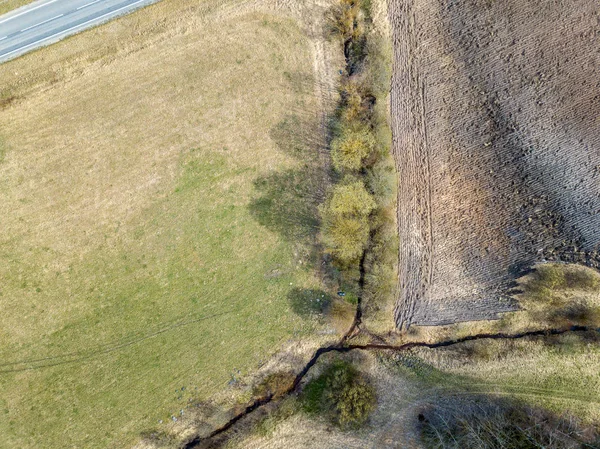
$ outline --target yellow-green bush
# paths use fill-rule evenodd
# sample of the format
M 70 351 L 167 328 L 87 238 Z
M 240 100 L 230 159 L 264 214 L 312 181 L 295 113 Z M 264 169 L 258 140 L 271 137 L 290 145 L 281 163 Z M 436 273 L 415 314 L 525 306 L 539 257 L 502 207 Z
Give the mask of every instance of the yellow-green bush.
M 352 124 L 352 123 L 365 125 L 368 124 L 371 118 L 371 106 L 374 98 L 371 93 L 369 88 L 365 84 L 361 78 L 353 77 L 343 83 L 340 93 L 343 103 L 340 113 L 342 123 Z
M 348 385 L 340 392 L 337 404 L 338 419 L 341 426 L 360 424 L 366 420 L 374 407 L 375 399 L 375 395 L 374 390 L 367 382 L 362 379 L 358 378 Z
M 362 180 L 351 177 L 344 179 L 344 182 L 335 186 L 329 200 L 322 209 L 323 225 L 323 239 L 330 253 L 343 265 L 347 265 L 360 259 L 368 243 L 370 230 L 368 217 L 377 205 L 372 195 L 366 189 Z
M 366 127 L 361 127 L 357 129 L 348 128 L 343 131 L 340 136 L 335 138 L 331 144 L 331 154 L 334 166 L 340 171 L 346 170 L 353 171 L 358 171 L 362 168 L 365 161 L 372 153 L 377 143 L 375 137 L 370 129 Z
M 358 37 L 362 32 L 362 24 L 359 19 L 361 14 L 361 6 L 359 0 L 340 0 L 340 2 L 331 9 L 328 19 L 329 24 L 332 34 L 338 35 L 345 41 Z
M 339 215 L 367 216 L 375 209 L 376 205 L 372 195 L 367 191 L 363 182 L 358 180 L 345 184 L 340 184 L 335 187 L 330 201 L 328 207 L 329 211 L 334 214 Z
M 326 214 L 324 221 L 324 231 L 323 240 L 329 251 L 338 261 L 345 265 L 358 261 L 367 245 L 369 236 L 369 227 L 368 222 L 365 217 L 338 216 L 334 214 Z
M 365 422 L 376 405 L 376 396 L 375 389 L 359 371 L 347 362 L 337 361 L 325 368 L 322 374 L 309 382 L 304 389 L 301 399 L 304 411 L 311 415 L 325 415 L 330 421 L 343 427 L 358 426 Z

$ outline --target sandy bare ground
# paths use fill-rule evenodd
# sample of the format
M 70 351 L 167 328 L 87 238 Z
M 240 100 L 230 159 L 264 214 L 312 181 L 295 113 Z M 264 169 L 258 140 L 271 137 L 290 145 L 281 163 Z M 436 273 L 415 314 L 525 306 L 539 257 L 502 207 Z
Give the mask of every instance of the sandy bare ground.
M 395 56 L 391 100 L 394 155 L 399 177 L 398 216 L 400 243 L 399 295 L 394 313 L 397 328 L 414 324 L 437 324 L 491 318 L 514 307 L 507 293 L 515 277 L 537 260 L 578 261 L 598 268 L 598 245 L 600 237 L 600 58 L 600 18 L 597 3 L 586 0 L 525 2 L 518 0 L 498 2 L 486 0 L 389 0 Z

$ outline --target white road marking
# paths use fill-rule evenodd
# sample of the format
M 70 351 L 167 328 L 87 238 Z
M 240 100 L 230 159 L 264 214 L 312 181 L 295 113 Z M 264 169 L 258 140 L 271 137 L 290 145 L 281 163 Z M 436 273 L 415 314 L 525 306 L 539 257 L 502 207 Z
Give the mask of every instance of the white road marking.
M 78 10 L 79 10 L 86 7 L 96 3 L 100 1 L 101 0 L 95 0 L 91 2 L 81 6 L 75 9 Z
M 55 2 L 59 0 L 50 0 L 50 1 L 32 8 L 28 9 L 27 10 L 3 20 L 0 23 L 1 24 L 20 16 L 24 14 L 26 14 L 32 11 L 40 8 L 47 5 Z
M 0 41 L 5 39 L 9 36 L 5 36 L 1 38 L 0 37 Z
M 65 14 L 61 14 L 46 20 L 38 23 L 26 28 L 21 30 L 21 32 L 23 32 L 36 27 L 43 24 L 51 21 L 55 19 L 63 16 Z
M 68 32 L 78 28 L 92 22 L 96 21 L 100 19 L 142 2 L 147 0 L 139 0 L 135 2 L 127 5 L 116 10 L 94 18 L 82 23 L 67 29 L 59 32 L 27 45 L 19 48 L 8 53 L 0 54 L 0 58 L 16 53 L 45 41 L 53 38 L 64 33 L 68 33 Z

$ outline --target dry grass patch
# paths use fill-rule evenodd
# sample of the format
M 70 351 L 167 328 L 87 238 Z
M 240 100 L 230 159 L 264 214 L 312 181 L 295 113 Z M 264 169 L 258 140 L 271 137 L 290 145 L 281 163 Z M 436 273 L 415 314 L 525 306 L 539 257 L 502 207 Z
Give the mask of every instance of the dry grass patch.
M 519 302 L 528 318 L 534 323 L 546 324 L 555 327 L 567 326 L 573 324 L 595 326 L 600 326 L 600 274 L 595 270 L 579 265 L 553 264 L 537 265 L 533 272 L 518 280 L 522 291 L 518 296 Z
M 124 447 L 142 430 L 180 417 L 188 402 L 223 390 L 233 375 L 242 377 L 291 338 L 301 337 L 321 324 L 314 317 L 301 317 L 293 311 L 287 295 L 293 288 L 318 289 L 321 283 L 310 266 L 310 231 L 293 240 L 269 224 L 284 216 L 290 203 L 268 204 L 256 213 L 250 206 L 264 196 L 258 184 L 282 191 L 303 185 L 285 197 L 309 204 L 314 198 L 295 196 L 319 190 L 318 160 L 300 161 L 280 148 L 270 133 L 290 112 L 312 120 L 320 115 L 312 71 L 312 56 L 306 35 L 292 19 L 251 11 L 235 14 L 236 1 L 206 1 L 196 6 L 183 1 L 164 2 L 0 66 L 1 98 L 14 98 L 0 110 L 0 228 L 0 306 L 4 312 L 0 324 L 0 431 L 3 447 Z
M 0 0 L 0 15 L 4 14 L 10 11 L 18 8 L 27 4 L 32 3 L 33 0 Z
M 485 340 L 457 345 L 447 349 L 414 351 L 412 356 L 408 356 L 403 363 L 418 377 L 433 386 L 452 392 L 463 391 L 472 394 L 489 394 L 502 397 L 512 397 L 533 406 L 542 406 L 560 414 L 568 412 L 587 422 L 600 420 L 600 379 L 597 374 L 600 366 L 600 353 L 597 334 L 569 334 L 558 337 L 511 340 Z

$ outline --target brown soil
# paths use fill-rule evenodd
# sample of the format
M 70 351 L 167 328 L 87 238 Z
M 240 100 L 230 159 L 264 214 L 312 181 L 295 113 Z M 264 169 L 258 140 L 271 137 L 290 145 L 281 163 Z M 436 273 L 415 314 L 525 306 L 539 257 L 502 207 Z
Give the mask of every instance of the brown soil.
M 600 218 L 600 11 L 595 3 L 587 0 L 525 2 L 521 0 L 390 0 L 389 9 L 395 56 L 391 96 L 393 147 L 399 176 L 398 217 L 400 241 L 399 295 L 394 316 L 398 329 L 414 324 L 431 325 L 490 318 L 517 307 L 507 294 L 515 278 L 537 261 L 555 260 L 599 266 Z

